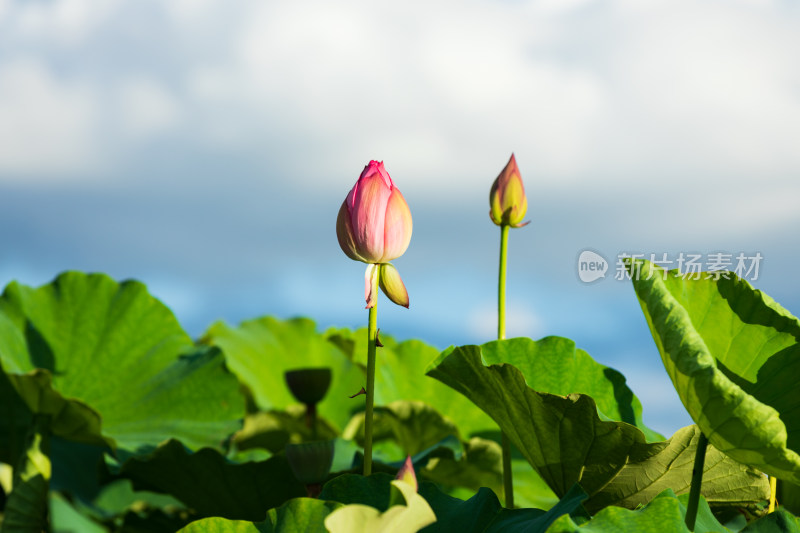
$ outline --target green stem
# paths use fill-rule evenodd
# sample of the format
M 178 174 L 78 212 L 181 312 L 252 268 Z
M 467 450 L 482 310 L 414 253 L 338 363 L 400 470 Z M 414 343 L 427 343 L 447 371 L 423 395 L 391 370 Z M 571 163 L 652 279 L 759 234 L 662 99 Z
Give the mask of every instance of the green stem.
M 373 417 L 374 392 L 375 370 L 376 365 L 377 313 L 378 282 L 380 275 L 380 270 L 374 273 L 372 288 L 372 293 L 374 297 L 375 304 L 369 309 L 368 330 L 368 349 L 367 372 L 366 401 L 365 424 L 364 459 L 364 476 L 369 476 L 372 471 L 372 447 Z M 378 269 L 382 268 L 382 265 L 377 265 Z
M 694 531 L 698 509 L 705 458 L 708 441 L 707 437 L 701 432 L 698 440 L 695 458 L 692 475 L 691 485 L 685 521 L 687 527 L 690 531 Z
M 311 432 L 311 441 L 318 441 L 318 420 L 316 404 L 308 404 L 306 407 L 306 416 L 307 424 L 310 428 Z
M 506 280 L 507 248 L 509 225 L 501 225 L 501 238 L 499 264 L 498 293 L 498 339 L 505 339 L 506 335 L 505 307 L 506 293 Z
M 505 316 L 507 253 L 507 248 L 509 225 L 501 225 L 501 233 L 498 282 L 498 339 L 506 339 L 506 323 Z M 505 506 L 510 509 L 514 507 L 513 482 L 511 463 L 511 447 L 510 442 L 506 434 L 501 429 L 503 476 L 505 499 Z

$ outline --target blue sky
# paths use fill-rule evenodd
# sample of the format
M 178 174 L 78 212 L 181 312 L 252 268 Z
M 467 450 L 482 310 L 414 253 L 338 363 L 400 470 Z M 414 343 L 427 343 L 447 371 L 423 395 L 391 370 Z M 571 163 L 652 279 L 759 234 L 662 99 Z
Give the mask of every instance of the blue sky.
M 117 278 L 139 278 L 172 308 L 193 335 L 220 318 L 233 323 L 265 314 L 314 317 L 320 327 L 364 325 L 363 266 L 342 254 L 335 237 L 335 217 L 342 201 L 369 159 L 381 159 L 408 201 L 414 218 L 414 234 L 407 254 L 395 261 L 411 294 L 410 311 L 383 302 L 378 319 L 383 330 L 399 338 L 418 337 L 440 347 L 490 341 L 495 330 L 496 266 L 499 231 L 488 219 L 488 189 L 513 150 L 528 193 L 530 226 L 510 232 L 508 335 L 537 338 L 551 334 L 569 336 L 598 360 L 622 371 L 645 406 L 645 421 L 666 434 L 689 422 L 665 374 L 630 285 L 610 278 L 585 286 L 576 277 L 576 256 L 589 247 L 613 261 L 617 253 L 762 253 L 760 276 L 754 283 L 794 313 L 800 313 L 800 288 L 793 282 L 799 255 L 800 140 L 800 7 L 784 1 L 611 1 L 579 0 L 365 3 L 218 1 L 0 1 L 0 282 L 45 283 L 65 268 L 106 272 Z

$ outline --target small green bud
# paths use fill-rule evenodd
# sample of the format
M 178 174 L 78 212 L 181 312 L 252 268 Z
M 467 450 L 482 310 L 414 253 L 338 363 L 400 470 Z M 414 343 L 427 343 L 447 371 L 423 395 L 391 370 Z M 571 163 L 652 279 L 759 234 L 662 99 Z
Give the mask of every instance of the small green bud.
M 509 225 L 513 227 L 521 227 L 527 224 L 522 222 L 527 210 L 527 201 L 523 184 L 514 154 L 512 154 L 510 160 L 494 182 L 490 191 L 490 217 L 497 226 Z

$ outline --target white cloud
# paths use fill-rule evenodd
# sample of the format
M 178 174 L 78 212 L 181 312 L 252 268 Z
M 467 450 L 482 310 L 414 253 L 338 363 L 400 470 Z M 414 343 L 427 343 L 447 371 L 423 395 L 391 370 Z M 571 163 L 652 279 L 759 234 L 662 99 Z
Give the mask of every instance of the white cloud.
M 93 88 L 80 81 L 57 79 L 39 60 L 29 58 L 0 64 L 0 153 L 0 174 L 3 178 L 26 177 L 38 174 L 45 175 L 49 179 L 72 179 L 75 173 L 90 171 L 94 162 L 98 159 L 93 142 L 94 102 L 95 94 Z
M 60 46 L 76 47 L 84 43 L 113 16 L 124 3 L 120 0 L 112 0 L 101 2 L 95 2 L 91 0 L 71 0 L 65 2 L 61 1 L 49 2 L 9 2 L 4 6 L 0 6 L 0 20 L 4 11 L 6 12 L 8 28 L 21 42 L 52 42 Z
M 68 76 L 49 74 L 51 99 L 68 97 L 77 85 L 93 95 L 94 135 L 107 142 L 106 153 L 124 156 L 168 130 L 199 150 L 222 149 L 260 156 L 272 163 L 311 153 L 303 183 L 339 190 L 341 184 L 318 178 L 349 164 L 357 169 L 374 156 L 405 176 L 406 187 L 423 186 L 471 193 L 499 170 L 513 149 L 526 175 L 545 181 L 540 188 L 571 189 L 597 181 L 610 187 L 636 187 L 646 178 L 656 190 L 702 181 L 742 187 L 756 173 L 766 184 L 800 171 L 800 155 L 793 141 L 800 136 L 800 77 L 793 51 L 800 47 L 796 15 L 782 6 L 761 3 L 657 2 L 453 2 L 375 5 L 357 0 L 331 5 L 318 0 L 284 3 L 243 2 L 234 5 L 206 0 L 198 7 L 182 0 L 166 7 L 150 2 L 135 4 L 120 0 L 95 13 L 81 0 L 67 7 L 61 2 L 12 7 L 5 22 L 28 20 L 3 40 L 10 52 L 0 64 L 6 71 L 18 55 L 10 44 L 29 44 L 34 36 L 41 47 L 39 64 L 59 63 Z M 157 20 L 149 32 L 133 31 L 130 20 Z M 163 50 L 154 55 L 150 43 L 163 43 Z M 30 159 L 20 159 L 14 166 L 23 169 Z M 53 42 L 43 37 L 50 32 L 60 36 Z M 60 41 L 80 47 L 62 49 Z M 31 161 L 30 172 L 41 170 Z
M 120 118 L 120 125 L 124 133 L 137 137 L 157 135 L 176 126 L 179 122 L 181 114 L 180 104 L 167 88 L 155 80 L 143 77 L 133 77 L 122 83 L 118 90 L 119 100 L 117 104 Z
M 228 90 L 228 99 L 254 111 L 267 123 L 281 127 L 284 141 L 294 139 L 318 155 L 320 170 L 330 167 L 329 156 L 338 162 L 375 157 L 406 162 L 408 179 L 430 186 L 431 174 L 446 188 L 457 176 L 460 181 L 485 178 L 476 168 L 495 168 L 512 149 L 540 176 L 551 179 L 545 187 L 566 188 L 600 175 L 605 182 L 635 184 L 654 171 L 682 184 L 699 179 L 741 184 L 756 172 L 769 182 L 775 173 L 795 172 L 800 166 L 800 156 L 793 143 L 800 133 L 800 102 L 796 95 L 797 77 L 793 51 L 800 46 L 799 38 L 778 8 L 687 2 L 595 5 L 589 10 L 579 1 L 572 8 L 552 9 L 540 4 L 438 3 L 426 6 L 423 18 L 414 6 L 365 8 L 357 2 L 332 7 L 320 2 L 261 5 L 242 26 L 227 70 L 226 83 L 213 87 L 217 100 Z
M 685 183 L 699 180 L 740 181 L 756 171 L 767 174 L 800 167 L 800 157 L 790 140 L 800 135 L 800 100 L 793 88 L 799 82 L 793 50 L 800 46 L 800 38 L 791 25 L 781 18 L 779 10 L 743 8 L 737 5 L 701 3 L 670 3 L 666 5 L 645 4 L 606 14 L 603 23 L 613 38 L 599 44 L 588 66 L 599 69 L 611 98 L 601 123 L 606 133 L 605 139 L 596 132 L 596 150 L 584 157 L 600 169 L 617 170 L 622 180 L 631 180 L 636 173 L 651 170 L 671 172 L 674 178 Z

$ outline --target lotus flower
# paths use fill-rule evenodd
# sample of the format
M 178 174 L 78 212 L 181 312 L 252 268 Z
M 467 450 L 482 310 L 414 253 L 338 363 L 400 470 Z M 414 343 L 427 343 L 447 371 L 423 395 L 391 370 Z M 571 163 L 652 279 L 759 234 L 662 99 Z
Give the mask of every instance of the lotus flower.
M 519 170 L 513 152 L 510 160 L 492 185 L 490 192 L 490 217 L 497 226 L 509 225 L 513 227 L 521 227 L 528 223 L 521 223 L 527 211 L 527 200 Z
M 345 254 L 352 259 L 369 264 L 365 273 L 365 298 L 368 309 L 375 305 L 377 295 L 373 290 L 376 275 L 383 291 L 395 304 L 409 307 L 408 294 L 396 268 L 388 262 L 402 255 L 408 247 L 412 231 L 412 218 L 407 204 L 386 170 L 383 163 L 372 160 L 364 169 L 355 185 L 348 194 L 339 211 L 336 225 L 338 241 Z
M 408 247 L 412 232 L 412 220 L 410 211 L 403 196 L 393 183 L 382 162 L 370 161 L 347 196 L 340 209 L 337 220 L 337 236 L 341 247 L 345 254 L 352 259 L 366 263 L 385 263 L 402 255 Z

